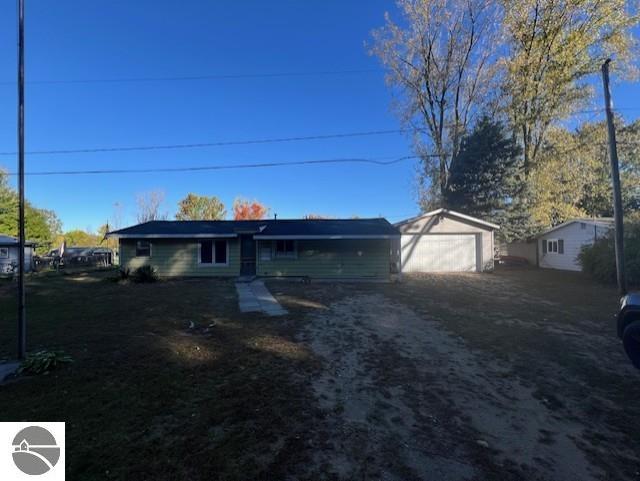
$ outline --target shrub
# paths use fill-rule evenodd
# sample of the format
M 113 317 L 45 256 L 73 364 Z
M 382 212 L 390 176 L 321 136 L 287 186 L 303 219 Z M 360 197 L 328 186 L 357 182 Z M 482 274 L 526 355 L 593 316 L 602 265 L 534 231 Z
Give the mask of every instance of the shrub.
M 155 269 L 151 266 L 142 266 L 136 269 L 133 277 L 135 282 L 142 283 L 150 283 L 155 282 L 159 279 Z
M 131 270 L 128 268 L 120 268 L 117 272 L 117 274 L 113 276 L 108 276 L 107 280 L 115 283 L 124 282 L 128 282 L 131 278 Z
M 48 351 L 44 350 L 29 354 L 19 367 L 18 373 L 38 374 L 45 373 L 60 367 L 63 364 L 73 362 L 70 356 L 61 351 Z
M 590 275 L 596 280 L 607 283 L 616 283 L 615 245 L 614 238 L 614 232 L 612 229 L 607 236 L 598 240 L 592 245 L 583 246 L 578 258 L 584 272 Z M 625 253 L 625 265 L 628 285 L 636 286 L 640 285 L 640 220 L 632 220 L 625 225 L 624 245 Z

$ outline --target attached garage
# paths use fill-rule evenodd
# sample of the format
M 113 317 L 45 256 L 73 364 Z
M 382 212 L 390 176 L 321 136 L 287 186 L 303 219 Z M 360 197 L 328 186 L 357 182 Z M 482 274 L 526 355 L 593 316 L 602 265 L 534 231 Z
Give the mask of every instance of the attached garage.
M 494 247 L 494 232 L 499 226 L 473 217 L 445 209 L 440 209 L 394 224 L 402 234 L 398 249 L 402 273 L 429 272 L 479 272 L 493 269 Z

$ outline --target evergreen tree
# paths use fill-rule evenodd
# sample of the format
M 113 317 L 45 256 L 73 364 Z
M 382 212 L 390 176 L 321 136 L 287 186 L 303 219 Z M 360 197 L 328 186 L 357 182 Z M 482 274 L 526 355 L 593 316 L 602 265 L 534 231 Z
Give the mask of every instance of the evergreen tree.
M 460 151 L 451 164 L 449 186 L 444 198 L 446 207 L 483 219 L 491 221 L 501 225 L 500 236 L 506 241 L 525 238 L 534 233 L 536 227 L 533 223 L 530 213 L 529 190 L 524 179 L 521 149 L 513 138 L 507 134 L 502 123 L 493 121 L 486 116 L 481 118 L 471 133 L 463 138 Z

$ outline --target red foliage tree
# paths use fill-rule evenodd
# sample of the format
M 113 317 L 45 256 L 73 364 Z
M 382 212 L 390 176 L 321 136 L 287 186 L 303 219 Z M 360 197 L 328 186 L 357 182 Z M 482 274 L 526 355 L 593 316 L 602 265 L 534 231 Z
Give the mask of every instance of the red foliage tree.
M 265 218 L 269 210 L 268 208 L 256 200 L 250 201 L 243 199 L 237 199 L 234 201 L 233 208 L 234 220 L 259 220 Z

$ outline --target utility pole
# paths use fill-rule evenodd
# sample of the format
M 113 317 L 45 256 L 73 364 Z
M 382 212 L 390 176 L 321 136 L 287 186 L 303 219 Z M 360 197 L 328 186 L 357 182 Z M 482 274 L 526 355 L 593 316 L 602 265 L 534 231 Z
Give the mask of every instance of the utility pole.
M 611 173 L 613 188 L 614 220 L 615 220 L 615 250 L 618 288 L 621 295 L 625 295 L 627 291 L 624 260 L 623 215 L 621 191 L 619 172 L 619 165 L 617 151 L 616 137 L 609 84 L 609 65 L 612 59 L 607 59 L 602 66 L 602 72 L 604 92 L 605 107 L 607 120 L 609 145 L 609 156 L 611 167 Z
M 18 292 L 18 359 L 24 359 L 26 355 L 26 324 L 25 295 L 25 207 L 24 182 L 24 4 L 25 0 L 18 0 L 18 177 L 19 199 L 19 224 L 18 228 L 19 244 L 19 262 L 18 275 L 19 279 Z

